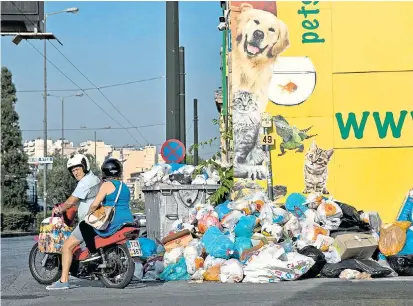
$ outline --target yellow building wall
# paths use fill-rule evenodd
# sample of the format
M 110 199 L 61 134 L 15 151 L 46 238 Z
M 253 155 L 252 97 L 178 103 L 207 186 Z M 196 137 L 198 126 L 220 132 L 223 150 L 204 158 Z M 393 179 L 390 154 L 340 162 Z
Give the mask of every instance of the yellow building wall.
M 319 2 L 306 5 L 302 2 L 277 2 L 277 16 L 287 24 L 289 30 L 291 45 L 282 56 L 308 56 L 312 61 L 317 71 L 317 82 L 314 92 L 305 103 L 292 107 L 278 106 L 270 102 L 266 110 L 272 114 L 281 113 L 299 128 L 304 128 L 315 125 L 311 132 L 319 135 L 315 139 L 318 146 L 326 149 L 335 148 L 329 167 L 328 189 L 335 198 L 355 206 L 359 210 L 378 211 L 385 222 L 389 222 L 395 218 L 407 191 L 413 184 L 413 45 L 411 41 L 413 34 L 413 2 Z M 303 175 L 303 157 L 291 152 L 279 157 L 275 148 L 272 152 L 274 182 L 288 186 L 288 191 L 300 191 L 304 188 Z M 339 129 L 336 114 L 341 114 L 344 124 L 350 113 L 354 113 L 360 125 L 363 112 L 368 112 L 364 133 L 358 140 L 352 130 L 347 139 L 343 139 Z M 310 10 L 319 10 L 318 14 L 308 15 L 308 20 L 318 19 L 319 26 L 315 31 L 325 43 L 302 43 L 302 36 L 305 31 L 301 23 L 307 18 L 297 13 L 303 6 Z M 375 119 L 385 119 L 386 113 L 394 118 L 394 122 L 401 124 L 401 135 L 393 135 L 389 127 L 386 135 L 379 135 Z M 305 144 L 307 150 L 312 140 L 307 140 Z
M 282 140 L 273 130 L 276 142 L 271 151 L 273 178 L 273 185 L 287 185 L 288 193 L 304 191 L 304 165 L 305 155 L 314 139 L 318 147 L 334 150 L 329 166 L 328 190 L 336 199 L 354 206 L 360 210 L 379 212 L 385 222 L 393 221 L 407 192 L 413 184 L 413 2 L 338 2 L 300 1 L 288 2 L 276 2 L 277 16 L 288 26 L 290 46 L 281 57 L 310 57 L 316 71 L 316 83 L 314 91 L 304 103 L 293 106 L 277 105 L 269 101 L 265 111 L 274 116 L 281 114 L 290 124 L 302 129 L 314 126 L 309 133 L 318 135 L 302 142 L 305 148 L 303 154 L 290 150 L 280 157 L 279 145 Z M 351 118 L 356 118 L 356 124 L 361 125 L 363 115 L 365 125 L 356 136 L 353 128 L 345 129 Z M 304 29 L 311 24 L 319 26 L 312 30 Z M 308 13 L 303 15 L 303 7 Z M 303 36 L 308 39 L 303 43 Z M 315 37 L 321 42 L 314 42 Z

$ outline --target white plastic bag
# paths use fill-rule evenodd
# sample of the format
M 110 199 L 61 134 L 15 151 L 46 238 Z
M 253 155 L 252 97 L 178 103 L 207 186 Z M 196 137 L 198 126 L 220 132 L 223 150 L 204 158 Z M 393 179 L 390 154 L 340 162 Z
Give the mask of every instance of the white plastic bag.
M 313 245 L 315 247 L 319 249 L 320 251 L 324 252 L 328 251 L 329 247 L 334 243 L 335 239 L 331 237 L 323 235 L 321 235 L 321 234 L 317 236 L 316 240 Z
M 143 266 L 141 262 L 141 261 L 137 260 L 139 261 L 135 261 L 135 267 L 134 276 L 138 281 L 142 281 L 143 277 Z
M 205 177 L 202 175 L 198 175 L 192 180 L 191 184 L 193 185 L 197 184 L 198 185 L 205 185 L 207 183 Z
M 212 267 L 216 265 L 220 265 L 224 263 L 227 260 L 220 258 L 216 258 L 210 255 L 208 255 L 205 259 L 204 264 L 204 268 L 203 268 L 205 271 Z
M 188 274 L 193 275 L 196 271 L 196 264 L 195 262 L 196 258 L 200 256 L 202 252 L 203 248 L 203 247 L 199 240 L 195 239 L 191 241 L 187 247 L 185 247 L 184 252 L 183 254 L 186 262 Z
M 316 240 L 318 235 L 330 236 L 329 235 L 330 231 L 329 230 L 324 228 L 317 224 L 310 221 L 306 222 L 303 222 L 302 225 L 301 239 L 308 244 L 313 244 Z
M 289 220 L 284 226 L 284 230 L 287 234 L 288 237 L 293 238 L 293 237 L 297 238 L 300 236 L 301 232 L 301 226 L 299 222 L 298 218 L 292 215 Z
M 263 233 L 267 233 L 271 236 L 274 237 L 274 241 L 277 242 L 282 238 L 283 234 L 283 229 L 280 225 L 276 224 L 265 223 L 262 227 L 261 232 Z
M 324 201 L 318 206 L 317 211 L 317 216 L 318 218 L 325 228 L 330 230 L 334 229 L 338 229 L 341 223 L 341 219 L 340 219 L 343 215 L 343 213 L 339 205 L 332 201 Z
M 183 247 L 177 247 L 164 254 L 164 267 L 166 267 L 172 264 L 176 264 L 183 255 L 184 249 Z
M 330 246 L 328 252 L 324 252 L 323 254 L 325 255 L 326 262 L 329 263 L 334 264 L 332 263 L 337 263 L 341 262 L 341 257 L 336 248 Z
M 240 211 L 236 210 L 232 211 L 226 215 L 225 215 L 221 221 L 221 223 L 223 227 L 232 231 L 239 220 L 243 215 Z
M 243 278 L 244 274 L 243 273 L 243 269 L 241 264 L 238 260 L 234 259 L 230 259 L 226 261 L 221 265 L 220 274 L 220 279 L 222 283 L 232 283 L 241 282 Z
M 243 282 L 262 283 L 275 282 L 281 280 L 295 280 L 307 272 L 315 263 L 313 259 L 303 255 L 293 252 L 288 253 L 286 254 L 283 248 L 278 245 L 270 244 L 262 247 L 258 254 L 252 256 L 244 269 L 245 278 Z

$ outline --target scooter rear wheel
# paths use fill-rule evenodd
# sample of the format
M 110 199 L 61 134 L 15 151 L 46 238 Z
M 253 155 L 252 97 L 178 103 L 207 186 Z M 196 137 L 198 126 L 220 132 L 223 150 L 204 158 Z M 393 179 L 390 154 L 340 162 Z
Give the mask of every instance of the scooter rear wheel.
M 41 253 L 38 247 L 37 242 L 32 248 L 29 255 L 29 268 L 32 275 L 38 283 L 48 285 L 53 283 L 60 279 L 62 271 L 61 270 L 61 256 L 58 254 L 47 254 Z M 44 266 L 42 264 L 42 260 L 46 260 Z M 36 265 L 37 261 L 40 264 Z M 47 258 L 44 257 L 47 256 Z
M 132 258 L 129 253 L 129 251 L 125 244 L 120 245 L 116 245 L 112 246 L 105 250 L 105 255 L 107 262 L 108 267 L 102 270 L 102 275 L 98 275 L 100 280 L 107 288 L 111 288 L 122 289 L 128 286 L 134 276 L 135 264 Z

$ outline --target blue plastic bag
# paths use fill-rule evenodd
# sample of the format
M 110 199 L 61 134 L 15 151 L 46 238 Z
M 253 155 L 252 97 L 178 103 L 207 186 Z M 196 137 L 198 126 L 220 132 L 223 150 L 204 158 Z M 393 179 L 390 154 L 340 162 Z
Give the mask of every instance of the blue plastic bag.
M 242 216 L 235 227 L 235 228 L 234 232 L 236 237 L 240 237 L 251 238 L 253 234 L 253 230 L 256 224 L 256 217 L 252 215 L 248 215 L 250 216 Z
M 160 275 L 160 279 L 166 281 L 186 280 L 190 280 L 190 276 L 187 271 L 187 267 L 184 256 L 176 263 L 177 264 L 168 265 Z
M 228 236 L 224 235 L 216 226 L 212 226 L 207 229 L 201 240 L 205 247 L 207 253 L 212 256 L 218 258 L 228 259 L 233 254 L 234 250 L 234 243 L 230 240 Z
M 239 237 L 235 239 L 234 248 L 234 253 L 232 257 L 236 259 L 240 259 L 240 257 L 243 251 L 247 249 L 252 248 L 252 243 L 250 238 L 243 237 Z
M 228 200 L 220 204 L 215 207 L 215 211 L 218 215 L 220 221 L 221 221 L 223 217 L 231 211 L 232 210 L 228 208 L 228 204 L 231 202 Z
M 403 204 L 401 209 L 398 215 L 397 220 L 398 221 L 408 221 L 413 222 L 413 198 L 409 196 Z
M 285 205 L 285 208 L 300 220 L 302 220 L 306 218 L 305 214 L 304 213 L 309 208 L 303 204 L 306 202 L 306 198 L 304 195 L 297 193 L 293 193 L 287 197 Z
M 157 247 L 156 242 L 148 238 L 142 237 L 138 238 L 138 239 L 142 252 L 142 256 L 143 258 L 147 258 L 157 253 Z

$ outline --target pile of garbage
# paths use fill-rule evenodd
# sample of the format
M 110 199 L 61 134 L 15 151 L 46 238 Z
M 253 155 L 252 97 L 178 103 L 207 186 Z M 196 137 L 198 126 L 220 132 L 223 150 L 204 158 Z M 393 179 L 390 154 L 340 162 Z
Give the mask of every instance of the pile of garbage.
M 276 204 L 268 199 L 263 189 L 253 182 L 240 181 L 235 184 L 231 201 L 227 201 L 214 207 L 209 204 L 198 205 L 192 209 L 188 216 L 175 222 L 171 231 L 162 241 L 155 241 L 145 238 L 139 238 L 144 258 L 136 264 L 135 276 L 141 280 L 161 280 L 165 281 L 188 280 L 194 282 L 213 281 L 225 283 L 243 282 L 248 283 L 268 283 L 318 277 L 350 279 L 366 279 L 397 276 L 413 276 L 413 190 L 406 200 L 396 221 L 391 224 L 383 224 L 378 213 L 359 211 L 352 206 L 338 201 L 333 198 L 314 193 L 307 196 L 295 193 L 289 195 L 284 204 Z
M 190 185 L 188 184 L 197 185 L 215 185 L 219 184 L 220 178 L 217 170 L 211 165 L 207 167 L 202 166 L 199 167 L 200 171 L 199 170 L 200 174 L 194 176 L 193 174 L 197 168 L 195 166 L 175 163 L 163 164 L 158 164 L 154 166 L 148 171 L 142 174 L 143 180 L 145 186 L 151 186 L 157 183 L 162 183 L 174 185 Z

